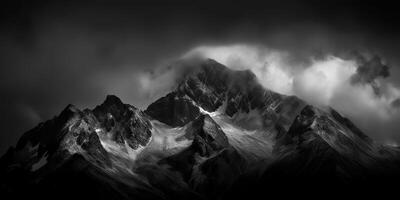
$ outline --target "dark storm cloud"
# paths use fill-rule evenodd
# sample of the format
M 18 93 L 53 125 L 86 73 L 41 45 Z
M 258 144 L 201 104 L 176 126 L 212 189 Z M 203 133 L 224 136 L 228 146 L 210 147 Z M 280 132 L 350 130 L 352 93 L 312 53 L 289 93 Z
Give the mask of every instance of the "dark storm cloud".
M 392 101 L 392 106 L 396 108 L 400 108 L 400 99 L 395 99 L 397 100 Z
M 357 62 L 358 67 L 357 68 L 357 73 L 352 76 L 350 81 L 354 84 L 370 84 L 374 90 L 375 94 L 379 96 L 381 92 L 378 84 L 377 81 L 378 78 L 385 78 L 389 77 L 390 73 L 389 68 L 386 64 L 383 63 L 382 59 L 378 56 L 376 55 L 369 59 L 359 53 L 356 52 L 354 55 L 355 59 Z
M 395 108 L 398 108 L 396 109 L 400 108 L 400 99 L 395 99 L 397 100 L 392 101 L 391 105 Z
M 14 143 L 21 134 L 39 122 L 50 118 L 59 112 L 67 103 L 73 103 L 82 108 L 94 106 L 102 101 L 106 94 L 111 93 L 118 95 L 126 102 L 144 108 L 148 103 L 167 91 L 158 89 L 158 85 L 169 88 L 174 86 L 169 81 L 177 77 L 175 71 L 161 68 L 196 46 L 210 44 L 244 43 L 266 45 L 272 48 L 292 52 L 292 62 L 307 62 L 309 56 L 323 56 L 328 53 L 339 54 L 352 50 L 365 50 L 385 56 L 391 67 L 394 82 L 399 81 L 394 78 L 400 73 L 397 68 L 399 47 L 392 45 L 399 41 L 398 14 L 394 6 L 380 1 L 373 4 L 362 1 L 310 1 L 304 2 L 283 0 L 263 2 L 245 1 L 234 4 L 228 1 L 197 1 L 193 2 L 181 1 L 75 1 L 19 1 L 6 2 L 0 9 L 0 90 L 1 94 L 0 103 L 2 132 L 0 136 L 1 145 L 0 152 L 4 152 L 9 145 Z
M 358 59 L 358 63 L 359 67 L 357 69 L 357 76 L 355 76 L 353 80 L 355 84 L 356 83 L 360 82 L 361 83 L 370 83 L 374 82 L 377 78 L 387 78 L 390 74 L 389 67 L 383 63 L 381 58 L 379 56 L 375 56 L 369 60 L 368 60 L 360 55 L 359 55 L 357 61 Z

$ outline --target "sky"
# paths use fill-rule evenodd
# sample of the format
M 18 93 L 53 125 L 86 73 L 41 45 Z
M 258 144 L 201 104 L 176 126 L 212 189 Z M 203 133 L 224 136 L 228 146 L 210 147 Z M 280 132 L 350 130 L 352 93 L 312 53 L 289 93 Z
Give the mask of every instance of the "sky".
M 174 68 L 176 61 L 194 55 L 212 58 L 234 69 L 251 69 L 265 87 L 287 95 L 296 95 L 313 104 L 331 106 L 347 116 L 367 134 L 378 141 L 393 144 L 400 142 L 398 120 L 400 77 L 400 59 L 397 54 L 400 50 L 400 15 L 394 4 L 386 1 L 291 1 L 287 0 L 273 1 L 239 1 L 235 3 L 224 1 L 130 1 L 32 1 L 17 0 L 5 2 L 0 9 L 0 127 L 0 155 L 16 142 L 22 134 L 42 121 L 50 119 L 59 113 L 67 104 L 72 103 L 80 108 L 93 107 L 102 102 L 107 94 L 115 94 L 125 102 L 143 109 L 149 104 L 172 89 L 179 74 L 179 68 Z

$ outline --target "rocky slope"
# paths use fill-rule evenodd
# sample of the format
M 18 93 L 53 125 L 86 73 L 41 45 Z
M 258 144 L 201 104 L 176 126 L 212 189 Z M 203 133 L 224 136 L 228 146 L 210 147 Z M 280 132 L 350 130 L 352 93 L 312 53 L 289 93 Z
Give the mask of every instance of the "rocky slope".
M 331 108 L 316 108 L 293 96 L 280 95 L 262 87 L 255 76 L 249 71 L 233 71 L 213 60 L 207 60 L 198 64 L 193 72 L 187 74 L 177 86 L 175 90 L 151 104 L 143 112 L 133 106 L 123 103 L 118 97 L 109 95 L 103 103 L 93 109 L 80 110 L 71 105 L 67 106 L 58 116 L 37 126 L 23 135 L 16 146 L 11 148 L 0 160 L 0 191 L 14 199 L 23 198 L 52 199 L 55 195 L 61 199 L 83 198 L 110 199 L 226 199 L 290 190 L 304 191 L 311 187 L 318 188 L 322 185 L 343 189 L 373 183 L 378 177 L 381 184 L 388 177 L 395 181 L 399 176 L 399 150 L 376 144 L 347 119 Z

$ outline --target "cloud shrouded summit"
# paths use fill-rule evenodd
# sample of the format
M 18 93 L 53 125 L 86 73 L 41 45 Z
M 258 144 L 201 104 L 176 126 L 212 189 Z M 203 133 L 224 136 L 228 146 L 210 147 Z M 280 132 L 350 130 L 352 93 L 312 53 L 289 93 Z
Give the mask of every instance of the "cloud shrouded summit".
M 323 106 L 330 106 L 338 110 L 352 119 L 368 134 L 379 141 L 387 143 L 396 142 L 398 128 L 400 128 L 396 121 L 400 119 L 400 113 L 396 106 L 400 95 L 400 89 L 386 79 L 389 75 L 389 67 L 383 63 L 382 59 L 377 56 L 367 57 L 360 54 L 356 56 L 346 56 L 326 55 L 317 57 L 309 56 L 307 62 L 291 62 L 293 56 L 288 52 L 276 50 L 261 46 L 239 44 L 237 45 L 215 46 L 203 46 L 197 47 L 185 54 L 182 58 L 198 57 L 214 59 L 233 69 L 249 69 L 255 73 L 258 79 L 263 86 L 277 92 L 288 95 L 295 95 L 313 104 Z

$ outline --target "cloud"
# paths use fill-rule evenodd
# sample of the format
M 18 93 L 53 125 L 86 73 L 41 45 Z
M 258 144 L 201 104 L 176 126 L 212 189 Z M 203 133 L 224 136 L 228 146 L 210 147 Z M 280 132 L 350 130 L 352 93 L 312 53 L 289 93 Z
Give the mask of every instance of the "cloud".
M 380 95 L 380 91 L 381 89 L 378 80 L 380 78 L 385 78 L 389 77 L 390 74 L 389 67 L 383 63 L 382 59 L 378 56 L 376 55 L 369 59 L 357 52 L 354 55 L 358 65 L 357 72 L 351 78 L 351 82 L 354 84 L 370 84 L 373 88 L 376 95 Z
M 399 107 L 400 109 L 400 98 L 393 100 L 391 104 L 392 104 L 393 107 L 398 109 Z
M 389 68 L 388 66 L 384 64 L 379 56 L 375 56 L 369 60 L 366 59 L 366 58 L 359 54 L 358 63 L 359 67 L 357 68 L 357 72 L 354 77 L 356 78 L 356 79 L 352 81 L 356 81 L 364 83 L 370 83 L 374 81 L 378 78 L 380 77 L 385 78 L 389 76 L 390 75 Z
M 261 84 L 272 90 L 286 94 L 292 94 L 293 76 L 291 73 L 294 72 L 289 68 L 288 57 L 288 53 L 282 51 L 272 50 L 265 48 L 240 44 L 239 45 L 223 46 L 203 46 L 197 47 L 184 54 L 182 58 L 186 59 L 194 56 L 198 56 L 204 58 L 211 58 L 233 69 L 239 70 L 250 69 L 256 74 Z
M 371 137 L 380 141 L 393 143 L 394 139 L 400 139 L 397 132 L 400 128 L 396 120 L 400 119 L 400 113 L 398 108 L 400 95 L 400 89 L 385 79 L 389 74 L 389 70 L 380 57 L 375 56 L 368 59 L 360 54 L 356 56 L 339 56 L 327 54 L 316 57 L 310 54 L 305 59 L 309 62 L 291 62 L 296 55 L 291 55 L 291 52 L 272 49 L 261 46 L 241 44 L 221 46 L 203 46 L 197 47 L 184 54 L 183 58 L 197 56 L 214 59 L 227 66 L 234 69 L 249 69 L 253 71 L 263 86 L 276 92 L 288 95 L 296 95 L 312 104 L 332 107 L 350 118 Z M 379 89 L 379 95 L 376 94 Z

